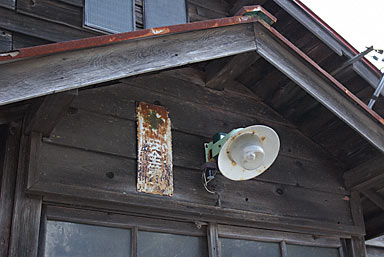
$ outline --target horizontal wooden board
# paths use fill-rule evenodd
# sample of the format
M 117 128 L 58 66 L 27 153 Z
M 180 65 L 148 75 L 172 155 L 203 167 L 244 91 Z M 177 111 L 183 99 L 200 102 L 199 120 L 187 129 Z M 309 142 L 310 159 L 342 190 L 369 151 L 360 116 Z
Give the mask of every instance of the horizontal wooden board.
M 290 217 L 310 219 L 346 224 L 352 224 L 350 215 L 348 198 L 341 195 L 311 190 L 293 186 L 281 185 L 254 180 L 241 182 L 242 186 L 239 191 L 239 183 L 218 176 L 215 182 L 221 195 L 223 208 L 244 210 Z M 40 164 L 37 171 L 37 179 L 35 183 L 47 183 L 54 187 L 59 184 L 67 188 L 70 194 L 70 187 L 76 187 L 82 190 L 94 189 L 104 191 L 105 193 L 132 194 L 136 195 L 136 159 L 120 157 L 49 144 L 43 143 L 40 155 Z M 185 202 L 190 202 L 214 206 L 216 202 L 215 196 L 205 192 L 201 183 L 201 172 L 175 167 L 174 176 L 175 189 L 173 198 L 162 198 L 170 201 L 173 199 Z M 107 176 L 107 172 L 113 172 L 113 177 Z
M 85 1 L 81 0 L 59 0 L 57 1 L 61 2 L 71 5 L 79 7 L 83 7 L 83 2 Z
M 47 220 L 61 220 L 71 222 L 106 226 L 110 227 L 131 228 L 135 227 L 140 230 L 153 231 L 159 232 L 180 234 L 202 236 L 206 235 L 206 230 L 203 228 L 198 228 L 194 222 L 183 222 L 171 220 L 143 217 L 143 216 L 122 215 L 122 214 L 99 211 L 84 210 L 80 209 L 64 207 L 51 206 L 47 205 L 46 210 Z
M 241 227 L 228 226 L 224 225 L 219 225 L 218 229 L 219 237 L 231 238 L 235 238 L 240 239 L 273 242 L 279 242 L 284 241 L 289 244 L 293 244 L 313 246 L 324 247 L 332 247 L 337 248 L 341 246 L 340 239 L 336 238 L 326 237 L 314 237 L 311 235 L 298 234 L 288 233 L 284 233 L 268 230 L 264 230 Z
M 1 83 L 5 84 L 0 92 L 2 104 L 10 103 L 35 97 L 110 81 L 140 74 L 204 61 L 250 51 L 256 48 L 252 24 L 248 23 L 238 24 L 239 25 L 217 27 L 209 29 L 188 31 L 181 33 L 147 38 L 139 40 L 128 40 L 119 43 L 74 51 L 60 53 L 22 61 L 3 64 L 0 70 Z M 218 42 L 223 46 L 219 48 L 215 47 Z M 57 62 L 61 65 L 51 65 Z M 78 78 L 81 73 L 81 79 Z
M 134 117 L 130 120 L 104 115 L 82 110 L 78 110 L 72 109 L 69 114 L 64 117 L 53 132 L 50 138 L 45 138 L 44 141 L 56 144 L 88 150 L 110 155 L 113 155 L 136 159 L 137 154 L 136 137 L 136 125 Z M 281 154 L 270 170 L 259 177 L 262 180 L 331 192 L 346 193 L 342 180 L 335 169 L 328 165 L 305 160 Z M 204 156 L 203 143 L 209 142 L 209 138 L 194 134 L 186 133 L 174 128 L 178 121 L 171 119 L 174 126 L 173 135 L 173 163 L 178 166 L 191 169 L 199 170 L 204 161 Z
M 51 21 L 66 24 L 72 25 L 80 28 L 82 25 L 82 18 L 83 14 L 82 12 L 82 8 L 71 5 L 66 4 L 62 2 L 45 0 L 17 0 L 17 11 L 21 13 L 29 14 L 41 19 L 47 19 Z
M 91 32 L 82 29 L 78 29 L 60 24 L 37 18 L 22 14 L 9 10 L 0 7 L 0 27 L 5 29 L 23 34 L 50 41 L 55 42 L 66 41 L 84 38 L 98 35 L 101 33 Z
M 13 33 L 13 38 L 12 36 L 13 42 L 13 50 L 19 49 L 22 48 L 30 47 L 47 44 L 52 43 L 51 41 L 46 40 L 30 36 L 23 34 L 17 33 Z
M 251 98 L 245 98 L 244 96 L 214 91 L 184 83 L 179 80 L 165 79 L 163 83 L 156 77 L 152 80 L 147 80 L 148 83 L 129 83 L 134 86 L 121 84 L 79 92 L 79 97 L 75 100 L 74 107 L 82 109 L 133 120 L 135 119 L 134 105 L 135 101 L 158 102 L 163 105 L 169 110 L 173 128 L 182 131 L 210 138 L 217 132 L 228 132 L 233 129 L 258 124 L 265 124 L 276 130 L 280 137 L 281 143 L 281 153 L 304 159 L 320 162 L 329 160 L 329 156 L 322 150 L 292 127 L 286 125 L 282 119 L 265 105 Z
M 0 0 L 0 6 L 11 9 L 15 9 L 15 2 L 17 1 L 13 0 Z

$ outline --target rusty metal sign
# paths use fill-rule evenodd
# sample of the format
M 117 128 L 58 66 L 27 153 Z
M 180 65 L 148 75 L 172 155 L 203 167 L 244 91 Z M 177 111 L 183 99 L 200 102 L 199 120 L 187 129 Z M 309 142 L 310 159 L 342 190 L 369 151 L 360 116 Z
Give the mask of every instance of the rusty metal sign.
M 168 113 L 165 107 L 139 102 L 136 109 L 137 119 L 138 156 L 137 192 L 141 192 L 171 196 L 173 195 L 173 176 L 171 132 L 171 122 L 168 116 Z

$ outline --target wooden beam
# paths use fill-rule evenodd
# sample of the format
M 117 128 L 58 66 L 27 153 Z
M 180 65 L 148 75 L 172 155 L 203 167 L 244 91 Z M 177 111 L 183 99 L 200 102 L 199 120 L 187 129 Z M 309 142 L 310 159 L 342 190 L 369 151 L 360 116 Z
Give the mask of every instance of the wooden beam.
M 52 55 L 0 64 L 0 105 L 6 104 L 36 97 L 119 79 L 131 76 L 180 66 L 238 54 L 256 49 L 252 23 L 241 23 L 236 25 L 219 27 L 201 30 L 194 30 L 176 34 L 170 34 L 137 40 L 128 40 L 118 43 L 105 45 L 92 48 L 59 53 Z
M 160 75 L 163 76 L 175 78 L 197 85 L 201 86 L 205 86 L 205 75 L 203 71 L 196 69 L 198 68 L 188 67 L 180 67 L 182 68 L 177 68 L 164 71 L 160 72 Z
M 377 193 L 371 189 L 371 190 L 362 191 L 362 194 L 366 197 L 378 207 L 382 210 L 384 211 L 384 200 L 382 196 L 381 196 Z
M 364 163 L 352 169 L 345 172 L 343 176 L 346 185 L 348 189 L 354 190 L 365 191 L 376 185 L 384 183 L 384 160 L 383 162 L 384 155 L 382 154 L 375 158 Z
M 0 150 L 0 155 L 4 153 L 3 165 L 0 169 L 0 186 L 0 256 L 8 256 L 8 247 L 11 229 L 12 220 L 13 204 L 17 169 L 19 152 L 20 134 L 21 126 L 18 124 L 12 124 L 10 127 L 6 126 L 0 132 L 5 134 L 4 138 L 1 138 L 0 145 L 5 148 L 4 151 Z
M 32 131 L 41 133 L 45 136 L 48 137 L 55 127 L 59 121 L 65 113 L 72 102 L 78 94 L 78 89 L 72 90 L 60 93 L 48 95 L 43 100 L 39 105 L 36 111 L 33 111 L 27 119 L 25 127 L 25 133 L 29 135 Z
M 219 248 L 218 229 L 218 224 L 216 223 L 209 223 L 207 229 L 208 248 L 209 253 L 209 257 L 220 257 Z
M 361 229 L 362 233 L 365 233 L 365 228 L 364 219 L 361 201 L 360 194 L 358 191 L 352 191 L 351 194 L 350 199 L 350 203 L 352 218 L 355 226 L 359 227 Z
M 368 256 L 366 254 L 365 241 L 363 236 L 352 236 L 351 240 L 352 252 L 353 257 L 364 257 Z
M 369 113 L 368 107 L 365 109 L 352 100 L 341 88 L 337 88 L 338 83 L 302 52 L 288 41 L 273 28 L 267 28 L 259 23 L 254 23 L 257 49 L 257 53 L 259 54 L 302 88 L 348 125 L 356 131 L 374 146 L 382 152 L 384 152 L 384 126 L 378 122 L 373 113 Z
M 241 54 L 231 57 L 229 61 L 221 65 L 221 60 L 214 60 L 209 63 L 206 68 L 207 73 L 206 84 L 207 87 L 220 90 L 224 89 L 225 84 L 238 77 L 242 73 L 251 65 L 257 61 L 261 57 L 254 52 L 246 53 Z
M 17 171 L 15 194 L 12 222 L 12 226 L 9 250 L 9 256 L 22 256 L 37 257 L 38 249 L 39 235 L 42 201 L 42 197 L 38 196 L 28 196 L 25 192 L 27 178 L 28 168 L 26 167 L 28 158 L 30 137 L 22 135 L 21 137 L 20 150 Z

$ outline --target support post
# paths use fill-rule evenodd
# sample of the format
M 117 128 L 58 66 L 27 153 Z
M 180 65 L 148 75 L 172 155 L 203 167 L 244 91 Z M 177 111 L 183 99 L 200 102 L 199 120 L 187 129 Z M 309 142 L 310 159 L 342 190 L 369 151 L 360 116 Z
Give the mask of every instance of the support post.
M 220 257 L 219 241 L 218 236 L 218 224 L 216 223 L 209 223 L 207 229 L 208 248 L 209 250 L 209 257 Z

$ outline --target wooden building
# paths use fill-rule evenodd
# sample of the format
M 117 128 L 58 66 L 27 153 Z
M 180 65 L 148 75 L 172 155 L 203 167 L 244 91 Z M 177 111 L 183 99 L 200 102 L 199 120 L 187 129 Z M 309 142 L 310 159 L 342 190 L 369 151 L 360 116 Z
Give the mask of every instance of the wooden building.
M 1 135 L 0 163 L 0 256 L 20 257 L 51 256 L 192 256 L 345 257 L 366 256 L 365 240 L 384 234 L 384 101 L 381 95 L 372 110 L 366 106 L 380 78 L 380 73 L 363 58 L 342 70 L 336 70 L 358 53 L 297 0 L 209 0 L 167 1 L 166 7 L 155 1 L 116 1 L 116 6 L 103 17 L 104 1 L 54 0 L 0 0 L 0 122 Z M 204 162 L 204 143 L 211 141 L 214 134 L 262 123 L 274 129 L 280 137 L 280 151 L 276 161 L 264 174 L 248 181 L 232 181 L 218 174 L 213 183 L 218 194 L 210 194 L 203 188 L 201 166 Z M 136 106 L 138 102 L 162 106 L 167 110 L 172 124 L 173 196 L 166 196 L 137 192 L 137 127 Z M 126 15 L 119 12 L 122 6 L 128 10 Z M 257 4 L 263 7 L 243 7 Z M 152 29 L 159 22 L 162 27 Z M 130 32 L 112 34 L 121 30 Z

